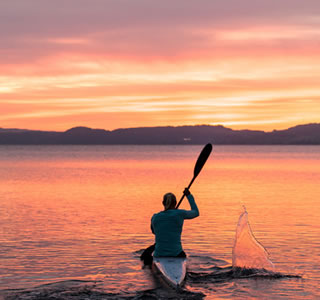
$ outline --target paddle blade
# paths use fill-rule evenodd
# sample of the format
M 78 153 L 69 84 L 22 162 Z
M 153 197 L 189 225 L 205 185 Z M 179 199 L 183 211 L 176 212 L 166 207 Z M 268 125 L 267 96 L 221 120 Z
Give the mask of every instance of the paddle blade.
M 194 169 L 194 178 L 196 178 L 202 169 L 207 160 L 211 153 L 212 149 L 212 146 L 209 142 L 203 149 L 199 156 Z

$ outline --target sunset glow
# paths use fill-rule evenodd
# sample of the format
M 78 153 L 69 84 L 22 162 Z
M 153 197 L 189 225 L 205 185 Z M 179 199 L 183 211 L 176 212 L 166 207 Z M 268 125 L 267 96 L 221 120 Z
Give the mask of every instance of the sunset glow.
M 236 129 L 283 129 L 299 124 L 320 122 L 320 4 L 318 0 L 304 2 L 299 0 L 266 1 L 262 4 L 247 0 L 241 1 L 187 1 L 105 0 L 72 0 L 65 2 L 31 0 L 25 1 L 14 0 L 0 2 L 0 41 L 0 127 L 64 131 L 75 126 L 110 129 L 129 127 L 210 124 L 220 124 Z

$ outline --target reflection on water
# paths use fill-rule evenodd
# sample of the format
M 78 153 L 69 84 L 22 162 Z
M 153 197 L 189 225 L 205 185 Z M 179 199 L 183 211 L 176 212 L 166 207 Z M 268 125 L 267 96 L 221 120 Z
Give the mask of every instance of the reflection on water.
M 101 292 L 118 297 L 128 295 L 136 296 L 145 291 L 156 290 L 162 293 L 148 270 L 141 270 L 138 251 L 152 244 L 154 239 L 150 231 L 150 219 L 153 213 L 162 209 L 161 200 L 164 193 L 170 191 L 180 195 L 192 177 L 194 164 L 203 146 L 0 146 L 0 256 L 1 260 L 0 277 L 0 289 L 32 289 L 38 285 L 60 282 L 68 283 L 78 280 L 95 283 Z M 318 220 L 320 209 L 317 199 L 320 191 L 320 146 L 255 146 L 217 146 L 191 189 L 200 208 L 200 217 L 184 225 L 183 241 L 184 249 L 189 256 L 189 270 L 191 275 L 187 279 L 186 288 L 198 297 L 202 295 L 225 298 L 278 298 L 289 299 L 316 298 L 320 281 L 319 269 L 320 231 Z M 303 274 L 302 279 L 292 278 L 278 280 L 235 278 L 221 281 L 201 278 L 203 272 L 222 272 L 216 268 L 229 268 L 232 260 L 232 249 L 237 221 L 243 205 L 247 207 L 256 238 L 267 248 L 272 260 L 281 274 Z M 180 208 L 188 207 L 184 200 Z

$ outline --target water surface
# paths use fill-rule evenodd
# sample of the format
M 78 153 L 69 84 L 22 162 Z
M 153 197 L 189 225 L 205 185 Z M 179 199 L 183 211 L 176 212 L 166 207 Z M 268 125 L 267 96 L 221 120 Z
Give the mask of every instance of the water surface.
M 153 237 L 150 231 L 150 217 L 162 209 L 161 201 L 164 193 L 171 191 L 179 198 L 184 188 L 192 178 L 194 164 L 203 146 L 0 146 L 0 260 L 0 288 L 3 294 L 11 296 L 26 290 L 28 294 L 18 294 L 23 298 L 42 289 L 78 291 L 81 299 L 81 290 L 89 290 L 93 296 L 105 295 L 110 298 L 153 296 L 167 298 L 167 294 L 151 274 L 150 270 L 141 268 L 139 256 L 143 248 L 153 244 Z M 183 236 L 183 246 L 189 257 L 189 273 L 186 283 L 186 294 L 171 297 L 243 299 L 315 299 L 320 296 L 319 290 L 320 278 L 320 228 L 319 224 L 320 208 L 319 204 L 320 184 L 320 146 L 216 146 L 206 165 L 191 189 L 200 210 L 200 218 L 185 221 Z M 302 278 L 274 278 L 254 276 L 229 276 L 236 225 L 244 204 L 247 208 L 250 224 L 256 238 L 265 246 L 279 274 L 300 274 Z M 180 208 L 189 208 L 185 200 Z

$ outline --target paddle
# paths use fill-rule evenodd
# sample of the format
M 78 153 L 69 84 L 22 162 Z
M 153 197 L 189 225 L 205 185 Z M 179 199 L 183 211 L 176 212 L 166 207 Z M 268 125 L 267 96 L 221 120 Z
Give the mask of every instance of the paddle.
M 199 174 L 211 153 L 212 149 L 212 145 L 209 143 L 204 147 L 199 156 L 194 169 L 194 175 L 188 187 L 188 189 L 190 188 L 196 178 Z M 176 207 L 177 210 L 185 196 L 185 194 L 183 194 L 181 198 Z
M 199 156 L 196 163 L 194 170 L 194 175 L 188 187 L 188 189 L 190 188 L 196 178 L 199 174 L 211 153 L 212 149 L 212 145 L 209 143 L 204 147 Z M 144 265 L 151 265 L 153 257 L 152 256 L 152 252 L 153 252 L 155 248 L 155 244 L 153 244 L 143 251 L 142 256 L 141 254 L 140 259 L 144 261 Z M 176 207 L 177 210 L 185 196 L 184 193 L 178 204 Z

